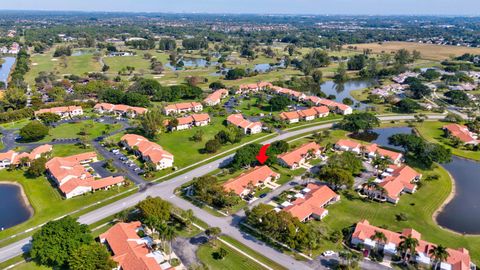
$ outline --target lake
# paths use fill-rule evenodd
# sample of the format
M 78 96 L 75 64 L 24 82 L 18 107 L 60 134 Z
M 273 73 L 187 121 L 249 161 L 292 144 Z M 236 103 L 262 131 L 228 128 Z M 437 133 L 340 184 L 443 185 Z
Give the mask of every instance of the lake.
M 453 156 L 451 162 L 442 165 L 450 174 L 455 182 L 456 193 L 452 200 L 443 208 L 436 218 L 437 223 L 441 226 L 460 233 L 473 234 L 480 234 L 480 163 L 475 161 Z M 365 138 L 359 138 L 392 148 L 402 150 L 397 147 L 393 146 L 388 143 L 388 139 L 391 135 L 400 133 L 407 134 L 411 133 L 412 129 L 408 127 L 394 127 L 392 128 L 380 128 L 372 130 L 378 135 L 370 135 Z
M 208 62 L 207 60 L 200 58 L 184 58 L 180 60 L 183 61 L 184 65 L 184 67 L 199 67 L 201 68 L 209 66 L 217 66 L 219 63 L 215 61 Z M 169 62 L 164 65 L 172 70 L 180 70 L 183 68 L 178 68 L 174 66 Z
M 342 102 L 344 98 L 349 98 L 356 102 L 354 103 L 358 104 L 358 108 L 363 109 L 367 107 L 368 105 L 359 102 L 351 96 L 350 92 L 356 90 L 367 88 L 372 86 L 376 84 L 375 81 L 367 80 L 351 80 L 344 83 L 338 84 L 333 81 L 326 81 L 320 85 L 320 90 L 327 95 L 336 95 L 335 101 Z
M 7 85 L 7 81 L 12 68 L 15 62 L 15 57 L 3 57 L 4 62 L 3 62 L 1 67 L 0 68 L 0 81 L 4 82 L 5 84 L 6 85 Z
M 22 197 L 21 190 L 19 186 L 11 184 L 0 183 L 0 230 L 8 228 L 24 222 L 30 218 L 31 214 Z

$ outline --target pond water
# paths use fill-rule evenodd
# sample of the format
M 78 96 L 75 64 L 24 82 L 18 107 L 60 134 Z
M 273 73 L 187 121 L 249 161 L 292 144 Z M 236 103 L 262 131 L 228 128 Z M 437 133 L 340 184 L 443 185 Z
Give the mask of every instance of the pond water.
M 21 190 L 19 186 L 8 184 L 0 183 L 0 230 L 8 228 L 14 226 L 23 222 L 30 218 L 31 214 L 28 208 L 25 204 L 21 194 Z
M 82 49 L 78 50 L 75 50 L 72 54 L 71 56 L 80 56 L 90 54 L 92 54 L 96 52 L 96 50 L 90 49 Z
M 215 61 L 208 62 L 208 61 L 202 58 L 184 58 L 180 61 L 183 61 L 184 65 L 184 67 L 197 67 L 201 68 L 211 66 L 217 66 L 219 63 Z M 171 69 L 172 70 L 180 70 L 183 68 L 178 68 L 174 66 L 169 62 L 165 64 L 166 67 Z
M 0 81 L 5 82 L 3 83 L 7 84 L 7 81 L 12 68 L 15 62 L 15 57 L 3 57 L 2 59 L 4 60 L 0 68 Z
M 320 85 L 320 90 L 327 95 L 336 95 L 335 101 L 342 102 L 344 98 L 349 98 L 356 102 L 354 103 L 358 104 L 358 108 L 363 109 L 367 107 L 367 105 L 359 102 L 351 96 L 350 92 L 356 90 L 367 88 L 375 85 L 375 81 L 367 80 L 351 80 L 344 83 L 338 84 L 333 81 L 326 81 Z
M 451 175 L 455 182 L 456 193 L 452 200 L 447 204 L 437 216 L 437 223 L 441 226 L 460 233 L 473 234 L 480 234 L 480 163 L 475 161 L 453 156 L 451 162 L 442 165 Z M 408 127 L 394 127 L 392 128 L 384 128 L 374 129 L 375 135 L 370 135 L 360 139 L 377 143 L 377 144 L 401 150 L 397 147 L 393 146 L 388 143 L 388 139 L 391 135 L 400 133 L 407 134 L 411 133 L 412 129 Z

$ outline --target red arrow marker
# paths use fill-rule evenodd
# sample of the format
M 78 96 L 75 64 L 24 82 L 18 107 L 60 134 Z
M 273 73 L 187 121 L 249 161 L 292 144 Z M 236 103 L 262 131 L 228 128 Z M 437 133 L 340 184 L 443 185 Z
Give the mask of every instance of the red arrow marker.
M 264 164 L 268 158 L 268 155 L 267 157 L 266 152 L 270 144 L 265 144 L 267 145 L 263 145 L 260 150 L 258 155 L 256 157 L 260 164 Z

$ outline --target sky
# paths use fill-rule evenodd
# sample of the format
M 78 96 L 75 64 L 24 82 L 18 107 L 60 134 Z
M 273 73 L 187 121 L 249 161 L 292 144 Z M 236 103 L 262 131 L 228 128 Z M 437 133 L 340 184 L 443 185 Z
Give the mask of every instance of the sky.
M 183 13 L 247 13 L 270 14 L 337 14 L 360 15 L 480 15 L 480 0 L 172 0 L 44 0 L 0 0 L 0 9 L 9 10 L 68 10 L 91 11 L 113 11 Z

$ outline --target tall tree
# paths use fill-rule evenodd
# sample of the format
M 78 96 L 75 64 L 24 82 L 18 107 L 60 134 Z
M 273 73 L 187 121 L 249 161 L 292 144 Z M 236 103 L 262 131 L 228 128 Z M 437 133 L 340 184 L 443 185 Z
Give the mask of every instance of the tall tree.
M 68 263 L 69 269 L 74 270 L 110 270 L 116 267 L 117 264 L 111 259 L 110 255 L 105 246 L 99 243 L 92 243 L 88 245 L 83 245 L 73 252 L 72 256 L 68 259 Z

